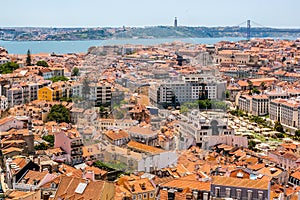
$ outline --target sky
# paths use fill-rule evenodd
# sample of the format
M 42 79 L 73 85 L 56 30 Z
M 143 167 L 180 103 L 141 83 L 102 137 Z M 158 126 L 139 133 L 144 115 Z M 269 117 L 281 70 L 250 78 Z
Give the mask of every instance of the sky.
M 1 0 L 0 27 L 18 27 L 22 26 L 31 27 L 119 27 L 123 26 L 132 27 L 137 27 L 163 25 L 173 25 L 174 21 L 174 17 L 178 17 L 178 25 L 187 26 L 238 26 L 236 25 L 246 26 L 246 20 L 250 20 L 260 25 L 268 27 L 279 27 L 300 28 L 300 11 L 300 0 L 214 0 L 115 0 Z M 253 22 L 251 26 L 256 26 Z

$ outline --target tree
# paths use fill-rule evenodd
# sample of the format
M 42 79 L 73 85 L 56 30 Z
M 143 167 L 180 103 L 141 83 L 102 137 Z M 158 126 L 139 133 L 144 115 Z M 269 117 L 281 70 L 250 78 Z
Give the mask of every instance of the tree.
M 79 68 L 75 67 L 74 67 L 72 71 L 72 76 L 79 76 Z
M 53 147 L 54 145 L 54 135 L 45 135 L 47 136 L 43 136 L 42 139 L 48 142 L 50 147 Z
M 49 67 L 48 63 L 46 61 L 42 60 L 39 61 L 35 64 L 38 66 Z
M 67 77 L 63 76 L 55 76 L 49 79 L 50 80 L 54 83 L 54 82 L 63 81 L 68 81 L 69 79 Z
M 252 140 L 250 140 L 248 144 L 248 148 L 251 150 L 255 150 L 256 142 Z
M 226 89 L 225 96 L 227 100 L 230 96 L 230 92 L 227 90 Z
M 14 62 L 8 62 L 2 65 L 0 65 L 0 73 L 2 74 L 6 74 L 11 73 L 15 70 L 19 68 L 19 65 Z
M 43 142 L 44 143 L 41 143 L 35 146 L 34 147 L 35 150 L 44 150 L 48 149 L 48 145 L 47 144 Z
M 274 129 L 279 132 L 283 133 L 284 131 L 282 124 L 278 121 L 276 121 L 275 124 Z
M 31 54 L 29 49 L 28 48 L 26 62 L 26 66 L 31 66 Z
M 261 82 L 260 87 L 261 85 L 262 90 L 266 90 L 267 88 L 266 83 L 265 82 Z
M 295 135 L 296 137 L 300 137 L 300 129 L 299 129 L 295 131 Z
M 260 92 L 257 88 L 253 88 L 252 92 L 256 94 L 260 94 Z
M 60 123 L 64 122 L 69 123 L 70 121 L 70 112 L 66 107 L 61 104 L 58 104 L 53 106 L 52 107 L 50 111 L 50 112 L 47 117 L 47 121 L 57 121 L 55 122 Z

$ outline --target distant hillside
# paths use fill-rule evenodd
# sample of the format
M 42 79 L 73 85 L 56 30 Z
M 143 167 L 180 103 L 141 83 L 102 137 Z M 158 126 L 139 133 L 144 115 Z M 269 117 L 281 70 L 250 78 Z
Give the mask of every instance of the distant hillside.
M 191 27 L 181 26 L 176 28 L 169 26 L 156 26 L 154 27 L 147 27 L 139 28 L 135 27 L 111 28 L 31 28 L 22 27 L 16 28 L 0 29 L 0 39 L 5 40 L 98 40 L 114 38 L 185 38 L 226 37 L 246 37 L 246 28 L 237 26 L 233 27 Z M 251 37 L 294 37 L 300 37 L 300 29 L 286 29 L 264 28 L 259 28 L 253 27 L 251 30 Z

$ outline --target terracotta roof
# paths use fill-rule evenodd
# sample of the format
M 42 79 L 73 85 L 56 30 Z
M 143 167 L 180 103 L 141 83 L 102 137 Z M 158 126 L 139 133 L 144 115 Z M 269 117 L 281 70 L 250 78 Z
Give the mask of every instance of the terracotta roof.
M 46 171 L 42 172 L 29 170 L 23 179 L 26 181 L 26 184 L 34 185 L 34 183 L 36 180 L 38 184 L 44 177 L 45 177 L 48 172 Z
M 117 140 L 129 138 L 129 134 L 126 131 L 122 130 L 115 130 L 117 131 L 111 130 L 109 130 L 105 132 L 105 134 L 109 139 L 113 140 Z
M 300 171 L 295 171 L 297 172 L 292 173 L 290 176 L 295 178 L 299 180 L 300 180 Z
M 196 174 L 193 174 L 186 177 L 184 177 L 172 180 L 162 185 L 162 187 L 179 188 L 183 189 L 188 188 L 195 190 L 202 191 L 210 191 L 210 183 L 209 181 L 205 182 L 200 181 L 196 179 Z
M 271 177 L 275 177 L 279 175 L 283 172 L 281 169 L 273 167 L 265 167 L 261 169 L 257 171 L 257 172 L 265 175 Z M 274 170 L 274 172 L 271 171 Z
M 250 188 L 259 189 L 263 189 L 267 190 L 268 189 L 269 181 L 265 180 L 256 180 L 244 179 L 228 177 L 216 176 L 215 175 L 212 179 L 212 184 L 217 185 L 228 186 L 233 187 Z
M 30 191 L 24 192 L 26 191 L 22 191 L 14 190 L 16 191 L 11 191 L 13 192 L 9 193 L 6 199 L 11 199 L 15 200 L 24 199 L 22 198 L 26 199 L 30 196 L 35 194 L 36 193 L 41 191 Z
M 82 199 L 91 199 L 96 200 L 113 199 L 113 196 L 115 192 L 113 183 L 109 183 L 102 181 L 88 181 L 87 183 L 85 179 L 72 177 L 63 176 L 60 183 L 53 200 L 64 199 L 71 199 L 75 200 Z M 80 190 L 79 188 L 81 188 L 81 192 Z
M 133 141 L 131 141 L 127 144 L 128 148 L 132 148 L 132 149 L 147 153 L 156 154 L 164 152 L 164 150 L 151 146 L 137 142 Z
M 158 134 L 152 130 L 150 126 L 142 126 L 144 127 L 137 126 L 133 126 L 129 128 L 128 132 L 131 134 L 131 133 L 134 134 L 147 135 L 151 136 L 152 135 Z
M 103 176 L 103 175 L 107 174 L 107 171 L 99 168 L 98 167 L 90 166 L 86 166 L 85 170 L 88 171 L 93 171 L 94 173 L 94 174 Z

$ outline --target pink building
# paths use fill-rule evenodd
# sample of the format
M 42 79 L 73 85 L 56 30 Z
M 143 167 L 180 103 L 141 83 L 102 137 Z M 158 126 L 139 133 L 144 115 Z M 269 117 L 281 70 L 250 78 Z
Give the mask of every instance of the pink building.
M 72 165 L 80 163 L 83 161 L 82 154 L 82 149 L 83 143 L 79 133 L 76 129 L 71 129 L 67 130 L 60 130 L 62 131 L 56 133 L 55 136 L 54 148 L 60 148 L 65 151 L 66 155 L 65 154 L 67 163 L 71 164 Z
M 300 166 L 300 157 L 298 154 L 298 153 L 289 152 L 284 150 L 269 150 L 267 154 L 267 156 L 273 160 L 274 162 L 278 164 L 282 167 L 288 170 L 295 169 L 299 168 Z

